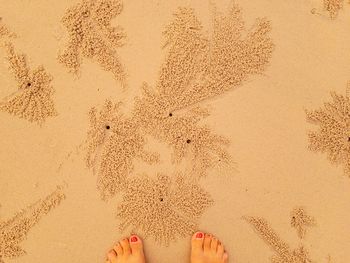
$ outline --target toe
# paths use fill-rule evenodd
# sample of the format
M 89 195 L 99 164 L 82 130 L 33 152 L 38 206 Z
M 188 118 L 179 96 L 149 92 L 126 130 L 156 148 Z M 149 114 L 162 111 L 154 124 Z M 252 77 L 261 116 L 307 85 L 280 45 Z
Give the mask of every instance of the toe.
M 212 237 L 210 234 L 205 234 L 204 243 L 204 250 L 207 251 L 205 250 L 210 250 L 211 245 L 211 241 Z
M 129 255 L 130 253 L 131 255 L 131 251 L 129 241 L 127 238 L 124 238 L 120 243 L 123 249 L 123 254 Z
M 123 249 L 119 242 L 113 247 L 113 248 L 117 255 L 119 256 L 123 255 Z
M 191 246 L 192 244 L 192 249 L 203 249 L 204 235 L 204 233 L 202 232 L 196 232 L 192 237 Z
M 215 252 L 217 251 L 218 242 L 217 238 L 213 237 L 211 243 L 211 250 Z
M 114 250 L 110 250 L 107 255 L 108 261 L 112 263 L 115 263 L 117 260 L 117 256 Z
M 223 256 L 224 252 L 224 247 L 220 242 L 218 245 L 217 252 L 220 257 Z
M 228 261 L 228 254 L 225 252 L 223 255 L 223 263 L 227 263 Z
M 141 239 L 136 235 L 131 235 L 129 239 L 131 251 L 132 254 L 139 253 L 143 253 L 143 244 Z

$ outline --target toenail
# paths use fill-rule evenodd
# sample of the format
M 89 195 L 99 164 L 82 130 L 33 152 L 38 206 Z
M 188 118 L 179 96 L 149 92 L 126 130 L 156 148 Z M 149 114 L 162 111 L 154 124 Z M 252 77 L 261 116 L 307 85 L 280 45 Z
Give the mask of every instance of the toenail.
M 136 236 L 132 236 L 131 238 L 131 242 L 137 242 L 137 240 L 138 240 Z
M 203 233 L 200 232 L 196 234 L 196 238 L 203 238 Z

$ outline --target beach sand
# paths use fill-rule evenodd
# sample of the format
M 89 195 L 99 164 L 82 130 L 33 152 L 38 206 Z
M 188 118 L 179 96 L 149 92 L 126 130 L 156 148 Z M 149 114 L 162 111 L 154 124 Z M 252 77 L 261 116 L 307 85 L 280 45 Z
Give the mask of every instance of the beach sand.
M 350 4 L 346 1 L 299 0 L 291 1 L 266 0 L 236 1 L 245 29 L 241 30 L 237 19 L 215 20 L 222 27 L 217 42 L 213 41 L 214 8 L 225 17 L 236 17 L 234 12 L 229 16 L 232 0 L 204 1 L 200 0 L 124 1 L 121 8 L 118 1 L 102 0 L 99 11 L 81 1 L 20 1 L 0 0 L 0 192 L 0 262 L 103 262 L 106 253 L 116 241 L 134 232 L 144 238 L 147 262 L 189 262 L 191 233 L 197 229 L 214 234 L 224 243 L 231 262 L 243 263 L 288 262 L 346 263 L 350 261 L 350 232 L 348 228 L 350 193 L 348 146 L 350 111 L 347 86 L 350 79 Z M 77 21 L 91 16 L 103 25 L 101 31 L 89 31 L 91 24 L 70 28 L 64 21 Z M 242 46 L 236 51 L 233 32 L 241 32 Z M 186 83 L 200 83 L 191 91 L 186 90 Z M 181 65 L 182 72 L 175 74 L 171 65 Z M 138 205 L 142 199 L 152 209 L 144 209 Z M 17 236 L 12 234 L 19 224 L 21 230 Z M 87 38 L 79 40 L 80 29 Z

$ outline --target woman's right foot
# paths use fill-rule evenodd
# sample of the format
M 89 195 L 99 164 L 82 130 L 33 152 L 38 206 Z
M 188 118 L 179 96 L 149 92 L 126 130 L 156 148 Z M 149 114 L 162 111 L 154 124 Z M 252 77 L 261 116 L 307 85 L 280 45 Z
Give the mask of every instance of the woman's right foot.
M 218 239 L 213 236 L 209 234 L 205 234 L 202 232 L 197 232 L 192 236 L 191 247 L 192 245 L 191 252 L 191 263 L 228 263 L 228 254 L 225 252 L 224 247 Z

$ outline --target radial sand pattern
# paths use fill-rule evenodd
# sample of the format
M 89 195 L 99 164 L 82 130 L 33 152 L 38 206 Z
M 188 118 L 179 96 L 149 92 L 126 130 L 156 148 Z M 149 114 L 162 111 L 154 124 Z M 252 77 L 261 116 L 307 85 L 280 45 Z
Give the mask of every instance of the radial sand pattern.
M 318 131 L 310 131 L 308 135 L 309 139 L 309 149 L 316 152 L 326 153 L 328 158 L 332 163 L 343 165 L 345 174 L 350 176 L 350 100 L 348 95 L 342 95 L 332 92 L 331 94 L 333 101 L 325 103 L 323 107 L 319 109 L 310 111 L 306 111 L 307 119 L 313 123 L 319 126 Z
M 82 63 L 82 57 L 92 59 L 98 63 L 104 70 L 109 71 L 113 74 L 115 78 L 125 85 L 125 73 L 116 50 L 123 45 L 122 41 L 125 35 L 121 27 L 115 27 L 111 26 L 111 20 L 121 13 L 122 9 L 122 4 L 121 0 L 82 0 L 80 3 L 68 9 L 62 20 L 62 22 L 69 32 L 69 41 L 64 51 L 60 54 L 58 59 L 62 63 L 74 73 L 77 73 Z
M 54 90 L 51 84 L 52 76 L 47 73 L 43 66 L 40 66 L 33 70 L 30 70 L 25 55 L 16 53 L 12 44 L 8 43 L 5 45 L 7 52 L 7 58 L 9 62 L 9 67 L 13 74 L 17 82 L 18 90 L 3 100 L 0 104 L 0 110 L 8 112 L 14 115 L 32 122 L 36 122 L 40 125 L 44 123 L 46 119 L 57 115 L 52 98 Z
M 50 210 L 58 206 L 65 197 L 61 187 L 56 187 L 58 188 L 44 199 L 40 200 L 17 213 L 10 219 L 6 221 L 0 221 L 0 263 L 4 263 L 4 259 L 7 258 L 12 259 L 20 256 L 25 254 L 26 252 L 20 247 L 20 243 L 25 239 L 29 230 L 37 224 L 42 217 L 50 212 Z
M 138 132 L 137 123 L 128 118 L 124 117 L 119 110 L 120 104 L 114 104 L 108 99 L 98 113 L 97 108 L 92 108 L 89 113 L 90 117 L 90 127 L 87 140 L 88 144 L 86 160 L 87 167 L 97 170 L 98 177 L 97 184 L 99 190 L 102 198 L 105 199 L 112 197 L 119 191 L 125 188 L 126 177 L 133 169 L 133 161 L 135 157 L 151 164 L 157 162 L 159 158 L 158 154 L 149 153 L 143 149 L 145 138 Z
M 209 115 L 209 111 L 202 105 L 205 101 L 241 85 L 251 75 L 261 73 L 265 70 L 271 56 L 274 46 L 269 36 L 270 24 L 266 19 L 257 19 L 254 25 L 247 31 L 244 28 L 240 10 L 234 3 L 226 16 L 214 10 L 213 34 L 209 37 L 203 33 L 202 25 L 191 8 L 179 8 L 175 14 L 173 19 L 164 32 L 165 44 L 167 51 L 164 63 L 161 67 L 159 78 L 154 88 L 145 83 L 142 88 L 143 94 L 136 98 L 132 116 L 127 118 L 112 112 L 117 112 L 110 103 L 111 110 L 101 110 L 97 121 L 97 109 L 93 107 L 88 136 L 88 167 L 94 159 L 94 166 L 101 167 L 98 173 L 99 181 L 107 183 L 99 184 L 100 192 L 112 196 L 126 185 L 122 183 L 133 171 L 132 162 L 134 158 L 138 156 L 151 163 L 157 161 L 156 154 L 143 151 L 143 146 L 145 142 L 145 135 L 150 135 L 162 142 L 172 147 L 173 153 L 172 163 L 177 164 L 185 160 L 191 165 L 191 171 L 186 175 L 200 177 L 206 175 L 209 169 L 223 165 L 230 165 L 232 161 L 227 150 L 229 140 L 216 134 L 208 127 L 200 123 L 205 117 Z M 106 119 L 111 120 L 110 129 L 106 129 Z M 124 131 L 115 131 L 116 127 Z M 110 157 L 114 154 L 119 156 Z
M 142 235 L 146 238 L 150 236 L 154 238 L 158 243 L 168 245 L 170 241 L 174 241 L 179 237 L 184 237 L 193 233 L 197 227 L 198 220 L 208 206 L 212 205 L 212 200 L 209 194 L 197 185 L 192 183 L 186 182 L 184 177 L 180 173 L 169 177 L 164 175 L 158 174 L 157 179 L 146 178 L 148 176 L 143 176 L 144 178 L 132 179 L 128 184 L 121 204 L 118 208 L 118 216 L 121 220 L 120 228 L 123 232 L 126 228 L 131 227 L 133 231 L 142 232 Z M 170 181 L 175 178 L 174 182 Z

